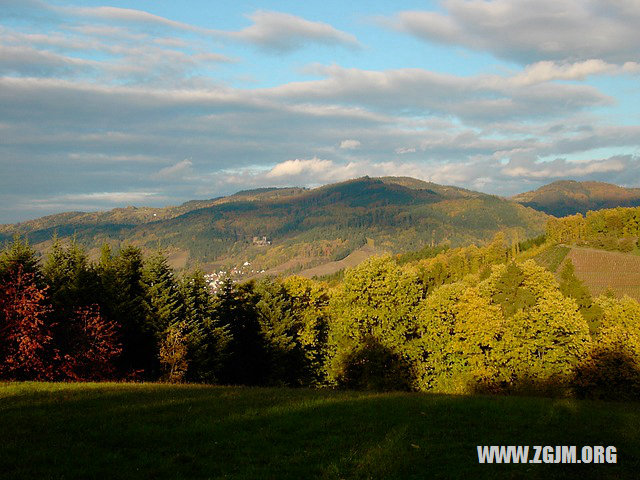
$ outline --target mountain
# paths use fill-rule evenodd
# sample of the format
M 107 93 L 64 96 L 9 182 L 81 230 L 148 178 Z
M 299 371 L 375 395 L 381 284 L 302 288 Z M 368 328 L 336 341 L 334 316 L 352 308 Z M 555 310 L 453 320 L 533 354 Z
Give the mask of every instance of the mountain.
M 557 181 L 539 188 L 539 189 L 514 196 L 512 200 L 545 213 L 559 217 L 580 213 L 584 214 L 588 211 L 610 208 L 621 206 L 625 207 L 640 206 L 640 188 L 626 188 L 611 184 L 598 182 Z
M 428 244 L 449 243 L 454 246 L 474 242 L 481 243 L 490 239 L 497 231 L 502 230 L 521 239 L 543 233 L 547 215 L 502 198 L 451 186 L 444 186 L 405 177 L 362 178 L 311 189 L 296 188 L 251 190 L 216 199 L 192 201 L 179 206 L 162 208 L 132 207 L 92 213 L 71 212 L 0 227 L 0 240 L 9 240 L 14 233 L 25 234 L 40 251 L 49 248 L 54 231 L 62 238 L 75 235 L 78 241 L 88 247 L 91 255 L 96 256 L 101 245 L 106 242 L 116 248 L 125 244 L 137 245 L 144 249 L 165 248 L 173 265 L 178 268 L 189 267 L 197 264 L 207 269 L 237 266 L 249 262 L 255 270 L 279 268 L 284 272 L 297 271 L 332 261 L 338 261 L 367 244 L 375 251 L 399 252 L 416 249 Z

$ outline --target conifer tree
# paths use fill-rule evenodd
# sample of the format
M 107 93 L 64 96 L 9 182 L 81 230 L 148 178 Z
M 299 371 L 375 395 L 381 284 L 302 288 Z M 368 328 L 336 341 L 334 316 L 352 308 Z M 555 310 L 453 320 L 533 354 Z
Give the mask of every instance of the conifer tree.
M 38 253 L 30 246 L 28 239 L 22 239 L 19 235 L 15 235 L 12 243 L 5 245 L 0 254 L 0 281 L 5 280 L 12 272 L 14 273 L 19 269 L 24 274 L 33 275 L 33 279 L 38 287 L 41 288 L 45 286 L 40 265 Z
M 142 254 L 139 248 L 128 246 L 119 251 L 115 256 L 109 255 L 109 248 L 104 248 L 98 268 L 102 292 L 101 307 L 104 315 L 118 325 L 120 334 L 118 339 L 122 345 L 122 351 L 118 363 L 121 375 L 152 379 L 158 376 L 158 348 L 154 329 L 147 324 L 147 315 L 148 309 L 142 276 L 143 266 Z
M 253 282 L 236 286 L 231 279 L 227 278 L 223 282 L 218 291 L 214 300 L 213 315 L 215 325 L 224 329 L 229 333 L 230 338 L 227 348 L 227 354 L 224 367 L 220 375 L 220 382 L 230 384 L 258 385 L 265 383 L 267 371 L 267 360 L 265 344 L 255 309 L 256 297 L 254 291 Z
M 600 327 L 601 318 L 603 313 L 602 308 L 594 302 L 586 286 L 579 280 L 575 274 L 575 269 L 570 259 L 567 259 L 559 275 L 560 287 L 561 292 L 567 297 L 574 299 L 578 305 L 580 312 L 588 323 L 592 333 L 596 332 Z
M 180 283 L 180 290 L 184 305 L 184 321 L 178 324 L 181 330 L 187 348 L 186 353 L 187 370 L 184 378 L 188 380 L 211 383 L 216 383 L 219 379 L 228 354 L 228 346 L 231 339 L 230 334 L 225 326 L 219 326 L 214 319 L 214 307 L 213 296 L 205 280 L 203 272 L 197 269 L 191 273 L 183 276 Z
M 183 303 L 173 270 L 169 266 L 166 258 L 162 253 L 158 252 L 145 260 L 142 278 L 146 291 L 147 313 L 147 325 L 159 336 L 172 325 L 177 323 L 183 319 Z
M 45 262 L 43 270 L 44 277 L 49 287 L 52 301 L 57 315 L 63 315 L 69 313 L 78 307 L 91 305 L 97 303 L 99 281 L 96 273 L 89 263 L 86 253 L 74 238 L 69 245 L 65 246 L 58 238 L 54 237 L 53 244 Z

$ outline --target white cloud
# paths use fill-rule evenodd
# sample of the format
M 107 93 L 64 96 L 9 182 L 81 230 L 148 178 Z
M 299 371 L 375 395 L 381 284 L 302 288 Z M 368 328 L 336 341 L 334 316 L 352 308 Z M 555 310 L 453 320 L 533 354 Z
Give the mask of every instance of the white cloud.
M 206 34 L 211 34 L 211 30 L 185 23 L 172 20 L 140 10 L 107 6 L 89 7 L 65 6 L 51 7 L 54 10 L 71 16 L 90 17 L 103 19 L 111 21 L 118 21 L 158 25 L 160 25 L 174 29 L 182 30 Z
M 229 37 L 248 42 L 268 50 L 285 52 L 297 49 L 309 43 L 317 43 L 331 45 L 340 45 L 355 48 L 360 46 L 354 35 L 338 30 L 328 24 L 321 22 L 310 21 L 300 17 L 285 13 L 258 10 L 247 17 L 254 23 L 238 32 L 225 32 Z
M 155 179 L 170 180 L 182 179 L 185 175 L 192 173 L 192 168 L 193 164 L 191 160 L 185 159 L 171 166 L 163 168 L 156 173 L 151 176 Z
M 541 161 L 530 159 L 511 160 L 505 167 L 501 169 L 501 173 L 509 177 L 536 179 L 578 178 L 597 173 L 618 173 L 624 171 L 629 164 L 630 157 L 613 157 L 608 159 L 574 162 L 570 162 L 564 159 L 559 159 L 552 161 Z
M 416 148 L 414 147 L 399 147 L 395 149 L 395 153 L 400 155 L 410 153 L 414 153 L 416 152 Z
M 488 75 L 462 76 L 440 73 L 422 69 L 399 69 L 383 71 L 364 70 L 334 66 L 316 67 L 316 73 L 324 75 L 324 79 L 302 82 L 294 82 L 255 92 L 261 95 L 275 100 L 293 102 L 338 102 L 406 115 L 431 114 L 460 117 L 466 120 L 479 120 L 484 122 L 489 119 L 550 117 L 592 107 L 612 104 L 614 100 L 593 87 L 584 85 L 540 83 L 533 85 L 519 85 L 507 76 Z
M 357 149 L 361 146 L 361 142 L 357 140 L 353 139 L 345 139 L 340 142 L 340 146 L 338 146 L 342 149 L 351 150 Z
M 640 51 L 637 47 L 640 42 L 640 31 L 637 27 L 640 17 L 640 3 L 632 0 L 620 0 L 605 2 L 593 0 L 444 0 L 440 2 L 444 12 L 426 11 L 402 11 L 389 21 L 397 29 L 409 33 L 425 40 L 464 46 L 474 50 L 489 51 L 500 57 L 525 63 L 548 60 L 578 62 L 596 58 L 612 63 L 622 64 L 628 61 L 640 62 Z
M 278 164 L 271 169 L 266 175 L 267 178 L 271 178 L 292 177 L 297 176 L 303 173 L 316 174 L 324 174 L 334 167 L 333 162 L 326 160 L 322 160 L 315 157 L 311 159 L 302 159 L 288 160 Z
M 598 59 L 590 59 L 581 62 L 571 63 L 559 63 L 551 61 L 542 61 L 529 65 L 521 72 L 513 76 L 509 79 L 515 86 L 523 86 L 547 82 L 555 80 L 583 80 L 590 76 L 601 74 L 617 75 L 631 73 L 640 73 L 640 64 L 636 62 L 626 62 L 622 65 L 610 64 Z

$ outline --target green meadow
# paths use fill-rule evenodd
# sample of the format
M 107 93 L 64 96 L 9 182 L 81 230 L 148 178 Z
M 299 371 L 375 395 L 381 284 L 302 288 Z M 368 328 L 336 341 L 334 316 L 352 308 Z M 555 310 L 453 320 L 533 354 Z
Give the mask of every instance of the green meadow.
M 319 479 L 536 478 L 638 478 L 640 470 L 640 404 L 559 399 L 495 396 L 456 396 L 414 393 L 377 393 L 322 390 L 121 383 L 1 383 L 0 388 L 0 479 L 73 479 L 110 478 L 175 479 L 186 478 L 273 479 Z M 578 445 L 615 445 L 618 452 L 617 464 L 585 465 L 542 464 L 478 464 L 476 445 Z

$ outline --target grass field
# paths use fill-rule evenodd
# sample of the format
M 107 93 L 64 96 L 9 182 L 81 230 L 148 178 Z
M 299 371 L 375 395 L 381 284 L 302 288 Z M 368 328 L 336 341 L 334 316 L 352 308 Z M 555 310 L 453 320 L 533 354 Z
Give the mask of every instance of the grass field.
M 618 296 L 627 295 L 640 301 L 640 257 L 635 255 L 589 248 L 572 247 L 567 257 L 574 264 L 576 276 L 589 288 L 592 295 L 599 295 L 610 287 Z
M 9 479 L 141 478 L 146 479 L 207 478 L 253 479 L 319 479 L 536 478 L 637 478 L 640 470 L 640 405 L 636 403 L 611 403 L 556 399 L 501 397 L 472 397 L 398 393 L 383 394 L 308 390 L 216 387 L 191 385 L 173 386 L 158 384 L 54 384 L 20 383 L 0 385 L 0 478 Z M 578 445 L 616 445 L 619 463 L 599 465 L 526 464 L 478 465 L 476 445 Z

